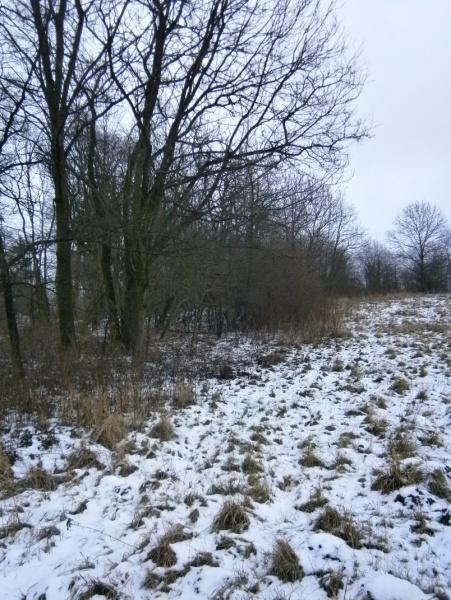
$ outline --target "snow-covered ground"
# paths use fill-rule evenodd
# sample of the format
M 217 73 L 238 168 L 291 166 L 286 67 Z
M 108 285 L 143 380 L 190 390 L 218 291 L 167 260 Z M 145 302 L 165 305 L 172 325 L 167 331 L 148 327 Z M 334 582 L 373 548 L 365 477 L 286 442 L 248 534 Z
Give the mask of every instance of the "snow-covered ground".
M 362 303 L 353 311 L 349 336 L 312 345 L 287 346 L 244 341 L 236 348 L 221 341 L 222 350 L 245 357 L 247 364 L 234 379 L 197 381 L 197 403 L 182 409 L 169 409 L 175 437 L 163 442 L 150 435 L 158 414 L 113 451 L 91 441 L 89 434 L 53 423 L 52 435 L 22 424 L 3 429 L 4 451 L 15 456 L 13 467 L 15 479 L 23 478 L 30 468 L 39 464 L 54 475 L 52 491 L 38 491 L 25 483 L 23 492 L 0 500 L 0 599 L 110 598 L 320 599 L 324 598 L 390 600 L 445 599 L 450 585 L 451 542 L 449 493 L 450 415 L 449 347 L 446 332 L 450 301 L 443 295 Z M 277 540 L 288 541 L 300 565 L 287 579 L 275 575 L 274 550 Z M 76 450 L 81 459 L 88 448 L 94 452 L 99 463 L 66 472 L 68 457 Z M 222 509 L 237 507 L 242 513 L 217 520 Z

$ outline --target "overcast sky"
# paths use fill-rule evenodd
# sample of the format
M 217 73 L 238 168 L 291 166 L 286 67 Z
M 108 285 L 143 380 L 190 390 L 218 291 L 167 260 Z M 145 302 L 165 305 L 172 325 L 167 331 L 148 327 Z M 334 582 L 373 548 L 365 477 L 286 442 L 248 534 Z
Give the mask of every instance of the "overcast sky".
M 350 174 L 353 178 L 345 186 L 346 196 L 357 209 L 359 220 L 371 235 L 383 240 L 385 231 L 389 229 L 397 213 L 409 202 L 427 200 L 437 205 L 451 223 L 451 0 L 342 0 L 341 20 L 354 46 L 361 47 L 361 59 L 368 71 L 368 81 L 358 104 L 359 113 L 370 117 L 374 124 L 374 137 L 355 146 L 351 153 Z

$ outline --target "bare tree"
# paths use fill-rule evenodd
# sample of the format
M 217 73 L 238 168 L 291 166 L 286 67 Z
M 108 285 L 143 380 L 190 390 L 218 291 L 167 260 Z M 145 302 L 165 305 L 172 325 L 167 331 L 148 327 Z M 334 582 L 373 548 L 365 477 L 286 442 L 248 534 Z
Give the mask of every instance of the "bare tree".
M 395 228 L 389 235 L 392 246 L 402 263 L 408 278 L 408 283 L 421 292 L 443 289 L 446 284 L 447 251 L 449 240 L 449 230 L 443 216 L 435 206 L 427 202 L 414 202 L 405 207 L 395 222 Z
M 396 258 L 383 244 L 373 241 L 368 241 L 363 247 L 359 254 L 359 259 L 362 269 L 362 273 L 366 290 L 371 293 L 378 293 L 385 294 L 397 291 L 399 287 Z
M 202 216 L 218 199 L 222 176 L 226 171 L 248 168 L 249 164 L 271 166 L 290 161 L 301 161 L 304 166 L 337 169 L 342 162 L 347 142 L 363 136 L 363 130 L 352 114 L 352 104 L 362 84 L 353 59 L 348 59 L 334 15 L 334 5 L 314 0 L 285 0 L 269 3 L 259 0 L 211 0 L 195 3 L 178 0 L 146 0 L 130 3 L 118 35 L 112 36 L 116 15 L 114 11 L 104 18 L 110 61 L 110 72 L 135 124 L 136 138 L 123 188 L 124 198 L 125 287 L 121 323 L 122 337 L 126 346 L 132 348 L 139 344 L 150 264 L 172 237 L 177 228 L 186 226 Z M 141 16 L 140 27 L 135 18 L 138 10 Z
M 85 123 L 79 118 L 84 108 L 84 90 L 104 69 L 102 62 L 104 48 L 96 44 L 93 19 L 96 13 L 106 3 L 90 0 L 7 0 L 0 3 L 0 24 L 2 37 L 11 54 L 15 55 L 15 67 L 20 72 L 31 68 L 32 77 L 26 90 L 28 117 L 36 130 L 43 129 L 45 141 L 41 148 L 53 180 L 56 229 L 56 290 L 62 346 L 69 346 L 75 335 L 71 256 L 72 235 L 71 226 L 71 204 L 68 186 L 68 160 L 70 149 Z

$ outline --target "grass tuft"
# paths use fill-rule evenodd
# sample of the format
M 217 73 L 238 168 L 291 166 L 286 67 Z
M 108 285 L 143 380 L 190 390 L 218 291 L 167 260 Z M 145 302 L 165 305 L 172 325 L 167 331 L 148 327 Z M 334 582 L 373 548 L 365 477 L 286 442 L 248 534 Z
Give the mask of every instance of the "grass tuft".
M 396 457 L 392 457 L 389 463 L 388 469 L 385 471 L 379 471 L 377 470 L 374 472 L 375 478 L 370 489 L 379 491 L 384 494 L 388 494 L 405 486 L 421 483 L 424 479 L 424 475 L 417 465 L 410 464 L 403 468 L 401 466 L 399 459 Z
M 224 503 L 220 511 L 215 518 L 213 524 L 213 531 L 229 530 L 235 533 L 240 533 L 248 529 L 250 522 L 248 513 L 249 511 L 249 501 L 238 502 L 229 500 Z
M 328 532 L 344 540 L 352 548 L 357 549 L 361 548 L 363 534 L 362 530 L 354 521 L 351 515 L 347 513 L 341 514 L 335 509 L 329 506 L 327 506 L 315 521 L 314 529 Z
M 174 405 L 178 408 L 182 409 L 192 405 L 196 403 L 196 395 L 194 389 L 192 385 L 184 381 L 180 381 L 175 384 L 172 394 L 172 400 Z
M 161 414 L 159 420 L 155 423 L 150 432 L 150 437 L 157 438 L 161 441 L 167 441 L 171 440 L 174 436 L 174 428 L 170 419 L 166 414 Z
M 436 496 L 451 502 L 451 491 L 445 473 L 439 469 L 435 469 L 431 475 L 428 487 L 429 491 Z
M 112 450 L 120 442 L 125 438 L 128 432 L 126 422 L 123 416 L 117 413 L 114 413 L 107 416 L 99 427 L 98 426 L 94 433 L 94 441 Z
M 14 488 L 14 478 L 12 469 L 8 457 L 1 444 L 0 445 L 0 498 L 8 495 L 13 492 Z
M 272 553 L 272 562 L 270 572 L 270 574 L 275 576 L 282 581 L 287 583 L 291 583 L 302 580 L 304 573 L 296 554 L 288 542 L 282 539 L 278 539 Z
M 410 385 L 408 381 L 405 379 L 400 377 L 396 377 L 398 378 L 395 378 L 391 387 L 392 390 L 396 393 L 400 395 L 404 394 L 405 393 L 410 389 Z

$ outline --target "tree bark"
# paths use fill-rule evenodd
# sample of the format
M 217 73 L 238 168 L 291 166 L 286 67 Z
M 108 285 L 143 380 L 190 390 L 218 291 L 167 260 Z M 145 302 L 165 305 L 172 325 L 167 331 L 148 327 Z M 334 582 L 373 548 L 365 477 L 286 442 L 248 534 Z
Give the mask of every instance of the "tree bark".
M 20 347 L 20 338 L 17 323 L 12 284 L 5 254 L 5 250 L 2 236 L 0 233 L 0 278 L 3 290 L 4 301 L 7 324 L 10 341 L 13 368 L 16 375 L 22 378 L 24 375 L 23 362 Z
M 61 140 L 62 134 L 58 125 L 54 125 L 52 134 L 59 139 L 52 139 L 52 176 L 54 185 L 55 199 L 56 229 L 57 242 L 56 253 L 57 262 L 56 275 L 56 292 L 58 303 L 58 311 L 61 343 L 63 347 L 69 347 L 75 339 L 75 335 L 72 274 L 71 245 L 71 223 L 70 206 L 67 181 L 67 174 L 64 145 L 65 141 Z

